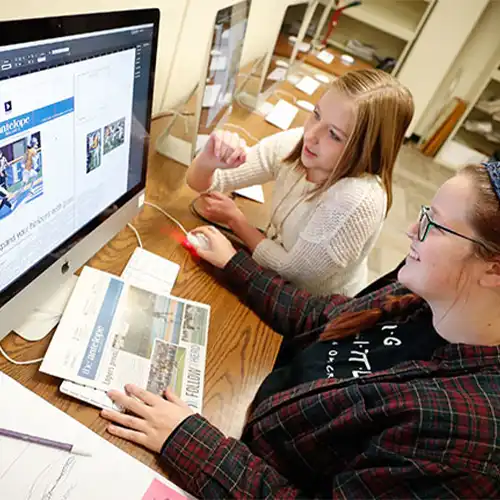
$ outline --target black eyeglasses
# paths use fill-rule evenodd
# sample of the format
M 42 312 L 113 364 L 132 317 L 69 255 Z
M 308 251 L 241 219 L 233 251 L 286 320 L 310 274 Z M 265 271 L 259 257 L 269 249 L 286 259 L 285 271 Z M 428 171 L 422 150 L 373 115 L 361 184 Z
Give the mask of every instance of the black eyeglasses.
M 475 239 L 471 238 L 439 224 L 434 221 L 431 217 L 429 213 L 431 208 L 427 206 L 422 206 L 420 212 L 419 218 L 418 233 L 418 237 L 419 241 L 423 242 L 426 238 L 428 234 L 431 227 L 435 227 L 454 235 L 485 247 L 483 243 Z

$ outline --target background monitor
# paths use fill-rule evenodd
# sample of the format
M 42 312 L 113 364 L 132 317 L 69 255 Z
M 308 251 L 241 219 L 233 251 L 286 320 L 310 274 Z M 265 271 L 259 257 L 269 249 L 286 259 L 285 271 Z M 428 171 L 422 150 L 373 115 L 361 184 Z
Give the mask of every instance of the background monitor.
M 0 339 L 21 323 L 47 297 L 56 292 L 59 287 L 138 213 L 143 203 L 158 33 L 159 13 L 157 9 L 0 22 Z
M 249 64 L 241 78 L 242 84 L 236 97 L 238 102 L 245 107 L 258 108 L 260 102 L 265 100 L 277 82 L 284 80 L 295 70 L 295 61 L 303 48 L 306 32 L 310 27 L 320 0 L 288 0 L 288 5 L 283 7 L 283 14 L 281 20 L 276 29 L 276 37 L 273 45 L 257 58 Z
M 197 119 L 198 127 L 195 154 L 205 143 L 209 136 L 221 123 L 231 106 L 236 89 L 244 41 L 247 29 L 250 6 L 250 2 L 245 0 L 218 11 L 216 15 L 206 71 L 203 75 L 198 91 Z
M 163 132 L 156 141 L 156 148 L 159 153 L 187 166 L 191 164 L 197 151 L 202 147 L 209 134 L 221 123 L 229 110 L 235 95 L 242 51 L 248 22 L 251 0 L 225 0 L 223 8 L 213 11 L 213 18 L 209 23 L 210 31 L 207 41 L 206 53 L 200 69 L 200 78 L 183 103 L 177 107 Z

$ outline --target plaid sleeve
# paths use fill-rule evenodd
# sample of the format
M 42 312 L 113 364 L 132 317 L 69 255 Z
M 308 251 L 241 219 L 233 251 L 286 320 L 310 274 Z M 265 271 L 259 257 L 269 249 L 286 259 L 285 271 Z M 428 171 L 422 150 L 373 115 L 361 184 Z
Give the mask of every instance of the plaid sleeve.
M 329 320 L 329 311 L 336 306 L 348 302 L 351 298 L 341 295 L 335 295 L 323 297 L 315 297 L 306 291 L 298 288 L 274 272 L 261 267 L 244 251 L 239 251 L 227 265 L 224 270 L 224 277 L 231 288 L 257 315 L 277 332 L 287 338 L 292 338 L 296 336 L 314 331 L 317 337 Z
M 403 455 L 381 448 L 375 460 L 358 458 L 356 466 L 332 475 L 330 480 L 325 481 L 325 477 L 318 471 L 322 481 L 311 481 L 308 491 L 299 489 L 262 459 L 253 454 L 243 442 L 225 436 L 200 415 L 193 415 L 184 421 L 174 432 L 165 444 L 160 460 L 171 478 L 182 488 L 198 498 L 212 499 L 217 498 L 249 498 L 290 500 L 302 498 L 321 498 L 342 499 L 351 498 L 373 500 L 391 500 L 395 498 L 443 499 L 454 498 L 499 498 L 500 490 L 494 479 L 480 473 L 459 471 L 432 459 L 420 460 L 415 457 L 408 459 Z M 322 450 L 319 446 L 318 453 Z
M 179 486 L 198 498 L 212 499 L 217 498 L 280 498 L 284 499 L 305 498 L 305 494 L 293 486 L 281 475 L 260 458 L 252 454 L 248 447 L 242 442 L 225 436 L 199 414 L 187 418 L 173 433 L 163 447 L 160 461 Z

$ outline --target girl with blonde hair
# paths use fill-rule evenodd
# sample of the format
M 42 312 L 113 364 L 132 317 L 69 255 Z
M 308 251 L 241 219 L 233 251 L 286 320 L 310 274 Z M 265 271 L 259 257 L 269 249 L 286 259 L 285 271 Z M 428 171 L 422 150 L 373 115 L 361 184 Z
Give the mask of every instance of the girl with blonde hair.
M 351 71 L 337 79 L 321 99 L 303 128 L 290 130 L 267 137 L 247 151 L 245 143 L 237 134 L 226 131 L 216 131 L 188 169 L 187 180 L 189 187 L 203 194 L 203 213 L 210 221 L 226 224 L 247 245 L 257 263 L 276 272 L 317 296 L 334 293 L 357 294 L 367 283 L 367 257 L 375 243 L 392 202 L 392 177 L 396 158 L 413 115 L 413 102 L 410 92 L 393 77 L 380 70 Z M 270 220 L 264 233 L 251 226 L 232 200 L 221 193 L 275 180 Z

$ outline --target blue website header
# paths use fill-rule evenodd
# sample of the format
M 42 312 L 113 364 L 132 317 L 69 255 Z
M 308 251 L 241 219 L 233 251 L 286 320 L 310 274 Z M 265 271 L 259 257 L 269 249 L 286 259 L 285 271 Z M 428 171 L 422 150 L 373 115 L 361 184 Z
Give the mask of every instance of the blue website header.
M 72 97 L 22 115 L 0 123 L 0 140 L 4 139 L 30 129 L 36 127 L 70 113 L 74 112 L 74 98 Z

